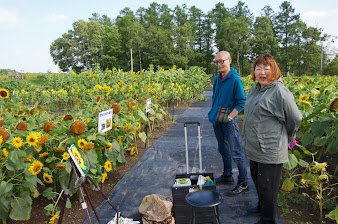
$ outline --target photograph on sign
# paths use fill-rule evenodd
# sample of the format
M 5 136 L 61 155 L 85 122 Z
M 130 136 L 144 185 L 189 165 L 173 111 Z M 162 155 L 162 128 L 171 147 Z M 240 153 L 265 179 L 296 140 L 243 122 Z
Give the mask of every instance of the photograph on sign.
M 82 177 L 86 177 L 84 176 L 86 175 L 88 170 L 88 166 L 85 163 L 81 155 L 74 144 L 73 144 L 68 148 L 68 152 L 75 165 L 75 166 L 79 172 Z
M 112 129 L 112 121 L 113 109 L 110 109 L 99 113 L 98 118 L 98 132 L 107 132 L 107 131 Z
M 147 114 L 150 110 L 151 102 L 151 98 L 148 98 L 146 101 L 146 112 Z

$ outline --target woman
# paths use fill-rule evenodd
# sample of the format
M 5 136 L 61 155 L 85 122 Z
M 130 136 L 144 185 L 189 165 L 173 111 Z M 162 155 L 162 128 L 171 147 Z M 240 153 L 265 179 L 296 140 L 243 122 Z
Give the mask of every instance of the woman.
M 276 219 L 277 205 L 277 196 L 283 163 L 288 162 L 288 143 L 295 139 L 296 132 L 299 127 L 302 117 L 291 92 L 284 86 L 280 70 L 274 58 L 269 54 L 263 54 L 256 59 L 253 66 L 252 80 L 259 82 L 249 91 L 244 109 L 243 134 L 243 146 L 246 156 L 250 161 L 250 170 L 259 198 L 258 206 L 252 209 L 251 212 L 261 212 L 261 218 L 258 223 L 277 223 Z

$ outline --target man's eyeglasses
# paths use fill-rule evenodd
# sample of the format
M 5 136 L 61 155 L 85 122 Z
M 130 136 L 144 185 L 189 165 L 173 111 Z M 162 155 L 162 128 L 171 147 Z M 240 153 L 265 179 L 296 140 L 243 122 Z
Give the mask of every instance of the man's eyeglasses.
M 219 64 L 223 63 L 228 60 L 230 59 L 226 59 L 224 60 L 219 60 L 215 61 L 214 60 L 215 64 Z

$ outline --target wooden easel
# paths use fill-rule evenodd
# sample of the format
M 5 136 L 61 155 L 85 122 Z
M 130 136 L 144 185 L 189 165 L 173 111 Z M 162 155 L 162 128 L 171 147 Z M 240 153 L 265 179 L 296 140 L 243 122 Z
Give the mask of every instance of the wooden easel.
M 58 224 L 62 224 L 63 217 L 66 206 L 66 203 L 69 196 L 69 191 L 71 184 L 73 173 L 76 177 L 75 188 L 79 188 L 80 193 L 82 201 L 81 205 L 86 218 L 90 224 L 92 224 L 86 202 L 83 194 L 83 190 L 84 190 L 90 204 L 99 223 L 101 224 L 101 223 L 95 208 L 93 205 L 87 190 L 84 183 L 87 178 L 95 187 L 95 190 L 99 192 L 101 195 L 116 212 L 116 213 L 119 217 L 119 213 L 118 210 L 109 200 L 109 199 L 102 191 L 89 175 L 79 177 L 78 171 L 77 170 L 72 159 L 70 157 L 68 160 L 72 168 L 67 188 L 64 191 L 64 197 L 59 219 Z M 117 220 L 117 224 L 118 224 L 118 218 Z

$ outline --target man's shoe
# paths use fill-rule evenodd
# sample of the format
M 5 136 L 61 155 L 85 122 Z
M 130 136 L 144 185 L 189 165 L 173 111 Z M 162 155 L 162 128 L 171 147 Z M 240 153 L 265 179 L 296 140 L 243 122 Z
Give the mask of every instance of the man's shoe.
M 232 176 L 227 176 L 223 174 L 224 175 L 222 175 L 219 177 L 215 179 L 216 183 L 221 184 L 231 185 L 234 184 L 234 180 Z
M 240 182 L 242 183 L 238 183 L 236 187 L 232 190 L 227 192 L 226 194 L 228 197 L 232 197 L 237 196 L 248 193 L 249 191 L 249 187 L 247 182 Z

